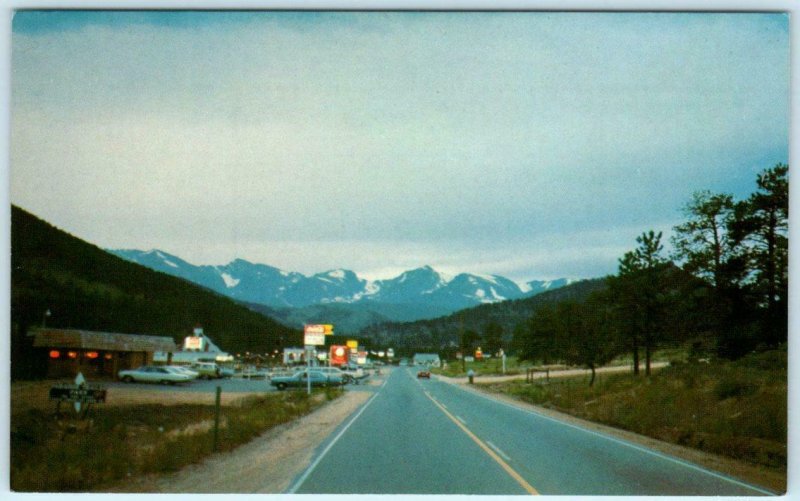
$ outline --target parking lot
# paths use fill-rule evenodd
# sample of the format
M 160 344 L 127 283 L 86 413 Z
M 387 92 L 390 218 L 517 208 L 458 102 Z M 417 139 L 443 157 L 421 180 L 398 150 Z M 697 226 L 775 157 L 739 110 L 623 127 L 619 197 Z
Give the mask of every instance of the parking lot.
M 190 392 L 202 392 L 213 393 L 218 385 L 221 387 L 223 393 L 246 393 L 272 391 L 276 391 L 274 387 L 269 384 L 269 379 L 265 378 L 255 379 L 248 379 L 237 377 L 232 378 L 214 379 L 209 380 L 199 379 L 186 383 L 179 383 L 172 385 L 165 385 L 149 383 L 126 383 L 119 381 L 115 381 L 106 383 L 109 389 L 116 388 L 122 388 L 134 390 L 139 389 L 147 391 Z

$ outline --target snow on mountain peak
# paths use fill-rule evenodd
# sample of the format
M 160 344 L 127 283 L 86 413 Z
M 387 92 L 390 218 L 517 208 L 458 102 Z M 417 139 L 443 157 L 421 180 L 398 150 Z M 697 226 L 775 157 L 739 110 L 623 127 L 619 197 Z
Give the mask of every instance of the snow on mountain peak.
M 221 277 L 225 283 L 226 287 L 231 288 L 235 287 L 239 284 L 241 280 L 233 278 L 230 274 L 226 273 L 221 273 Z
M 346 275 L 344 270 L 340 269 L 336 269 L 338 270 L 333 270 L 328 272 L 327 275 L 328 276 L 332 278 L 340 279 L 340 280 L 344 279 Z

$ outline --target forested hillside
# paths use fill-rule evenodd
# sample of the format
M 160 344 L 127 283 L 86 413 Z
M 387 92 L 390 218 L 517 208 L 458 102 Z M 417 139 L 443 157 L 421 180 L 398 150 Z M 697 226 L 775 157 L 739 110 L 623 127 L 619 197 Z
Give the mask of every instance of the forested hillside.
M 46 321 L 46 326 L 139 334 L 171 336 L 178 341 L 191 332 L 194 325 L 201 324 L 205 331 L 222 349 L 233 352 L 243 351 L 264 352 L 278 348 L 285 344 L 296 345 L 302 342 L 301 333 L 284 326 L 227 298 L 183 280 L 125 261 L 56 228 L 20 208 L 12 206 L 11 244 L 11 301 L 12 377 L 33 377 L 40 368 L 25 333 L 31 327 L 39 326 Z
M 515 326 L 526 321 L 539 309 L 547 305 L 567 301 L 584 301 L 591 293 L 606 288 L 604 278 L 581 281 L 528 298 L 482 305 L 457 312 L 441 318 L 404 323 L 384 323 L 368 327 L 361 331 L 361 335 L 372 339 L 374 343 L 380 346 L 392 346 L 400 354 L 409 354 L 415 351 L 427 351 L 451 355 L 457 351 L 465 332 L 467 338 L 474 337 L 474 343 L 479 342 L 480 335 L 489 325 L 500 326 L 502 345 L 509 346 Z M 490 340 L 489 345 L 495 344 Z

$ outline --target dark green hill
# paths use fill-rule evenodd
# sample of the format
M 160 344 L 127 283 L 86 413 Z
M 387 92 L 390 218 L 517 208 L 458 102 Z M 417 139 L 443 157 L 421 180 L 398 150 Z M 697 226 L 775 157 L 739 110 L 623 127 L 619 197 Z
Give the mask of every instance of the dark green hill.
M 50 310 L 52 315 L 46 319 L 47 326 L 126 333 L 171 336 L 177 341 L 189 334 L 196 324 L 202 325 L 206 333 L 223 349 L 230 352 L 268 352 L 286 344 L 297 345 L 303 341 L 300 331 L 291 329 L 209 290 L 179 279 L 121 259 L 54 227 L 20 208 L 12 206 L 11 239 L 11 294 L 12 378 L 37 376 L 36 365 L 26 333 L 29 327 L 41 326 L 45 311 Z
M 503 328 L 505 344 L 509 344 L 515 326 L 531 317 L 535 311 L 543 305 L 556 303 L 570 300 L 583 301 L 592 293 L 606 288 L 606 278 L 600 278 L 581 281 L 527 298 L 487 304 L 459 311 L 447 316 L 435 319 L 403 323 L 384 323 L 368 327 L 361 331 L 360 335 L 371 339 L 375 345 L 394 348 L 398 354 L 407 355 L 417 351 L 429 351 L 433 352 L 454 351 L 459 342 L 461 330 L 471 330 L 482 333 L 486 325 L 491 322 L 497 323 Z

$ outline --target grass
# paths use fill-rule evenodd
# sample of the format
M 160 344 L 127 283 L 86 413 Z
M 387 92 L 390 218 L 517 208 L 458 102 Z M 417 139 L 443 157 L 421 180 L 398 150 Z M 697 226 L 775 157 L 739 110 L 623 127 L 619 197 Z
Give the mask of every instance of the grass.
M 11 457 L 10 481 L 12 490 L 22 492 L 76 492 L 100 490 L 105 486 L 142 474 L 176 471 L 213 453 L 213 437 L 214 405 L 171 405 L 149 404 L 114 407 L 97 406 L 89 420 L 69 418 L 56 419 L 52 413 L 34 409 L 12 416 L 10 449 Z M 307 414 L 327 401 L 341 395 L 341 389 L 317 390 L 311 397 L 304 392 L 283 392 L 248 398 L 238 406 L 221 408 L 218 451 L 230 450 L 251 440 L 270 428 Z
M 528 368 L 541 369 L 547 367 L 552 370 L 568 368 L 562 364 L 554 363 L 545 366 L 538 362 L 526 360 L 522 361 L 514 356 L 506 356 L 506 370 L 503 374 L 502 360 L 498 358 L 479 360 L 464 363 L 460 360 L 447 360 L 443 368 L 436 368 L 432 370 L 433 373 L 451 377 L 466 377 L 467 371 L 471 369 L 481 375 L 504 375 L 524 374 Z M 687 358 L 687 348 L 666 348 L 653 351 L 652 362 L 685 362 Z M 632 354 L 623 354 L 611 361 L 607 366 L 633 366 Z M 644 371 L 644 358 L 643 353 L 640 362 L 640 368 Z
M 650 377 L 616 374 L 599 376 L 593 387 L 587 385 L 585 377 L 552 381 L 548 384 L 529 384 L 519 381 L 481 385 L 491 390 L 507 394 L 528 402 L 554 409 L 579 417 L 666 441 L 785 471 L 787 435 L 787 361 L 786 350 L 750 355 L 736 362 L 687 363 L 677 362 Z

